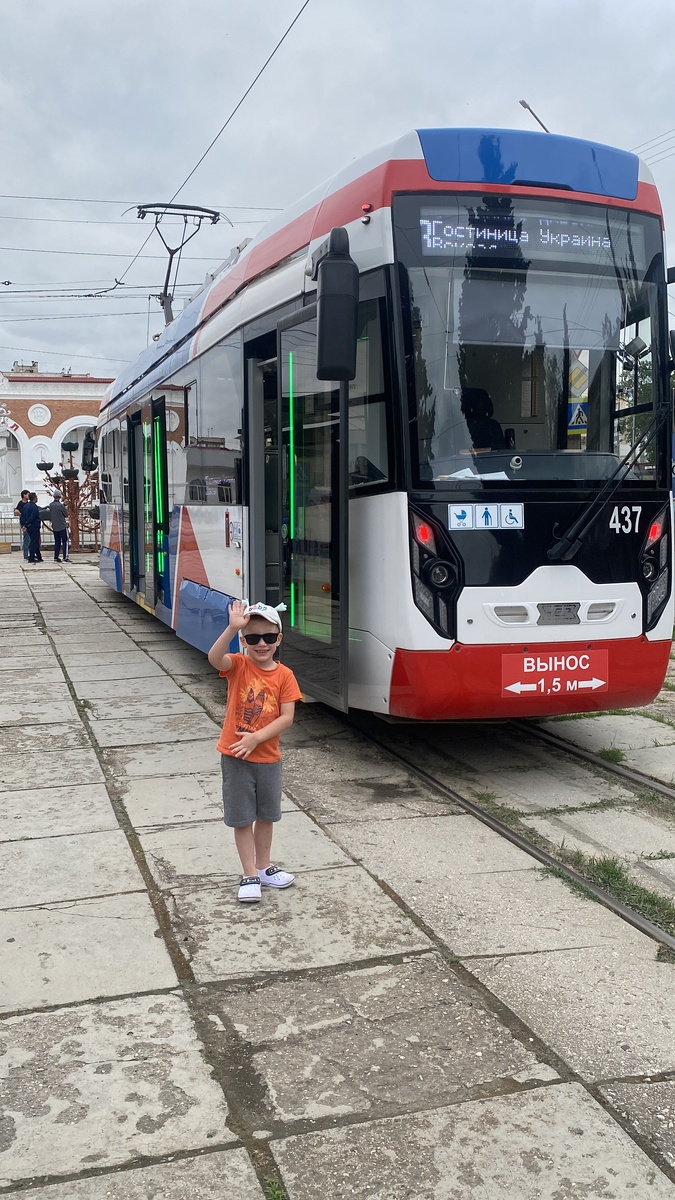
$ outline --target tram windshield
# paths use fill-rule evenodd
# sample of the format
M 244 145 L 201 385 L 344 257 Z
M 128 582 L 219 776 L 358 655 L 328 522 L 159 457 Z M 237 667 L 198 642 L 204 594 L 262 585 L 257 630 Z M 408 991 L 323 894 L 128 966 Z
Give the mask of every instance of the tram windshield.
M 663 366 L 662 237 L 658 219 L 602 205 L 489 195 L 436 195 L 399 197 L 394 206 L 396 258 L 400 263 L 406 355 L 413 406 L 413 459 L 418 486 L 493 480 L 606 480 L 652 420 Z M 650 441 L 628 479 L 643 484 L 656 478 L 656 439 Z

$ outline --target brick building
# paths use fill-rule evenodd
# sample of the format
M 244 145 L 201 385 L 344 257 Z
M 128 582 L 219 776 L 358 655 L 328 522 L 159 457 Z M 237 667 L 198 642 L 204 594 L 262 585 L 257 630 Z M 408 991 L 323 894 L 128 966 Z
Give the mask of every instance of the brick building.
M 43 473 L 35 466 L 39 462 L 51 462 L 56 467 L 69 465 L 69 459 L 61 450 L 62 441 L 78 441 L 80 448 L 73 456 L 73 466 L 80 466 L 84 432 L 96 424 L 101 397 L 112 380 L 84 375 L 40 373 L 37 361 L 25 366 L 15 362 L 10 370 L 0 374 L 0 414 L 3 408 L 9 413 L 3 421 L 0 417 L 0 513 L 11 513 L 23 487 L 36 492 L 41 503 L 47 499 Z

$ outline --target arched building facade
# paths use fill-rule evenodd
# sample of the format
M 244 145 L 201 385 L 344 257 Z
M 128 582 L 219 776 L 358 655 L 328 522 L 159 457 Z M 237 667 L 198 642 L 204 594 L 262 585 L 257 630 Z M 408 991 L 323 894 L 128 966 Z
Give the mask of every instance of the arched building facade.
M 96 424 L 101 397 L 112 380 L 86 375 L 40 373 L 37 361 L 26 366 L 15 362 L 11 370 L 0 373 L 0 408 L 7 410 L 8 415 L 0 425 L 0 513 L 11 514 L 23 488 L 36 492 L 41 503 L 49 497 L 44 485 L 44 474 L 38 468 L 37 463 L 50 462 L 56 467 L 70 465 L 69 456 L 60 449 L 63 441 L 79 441 L 79 449 L 73 456 L 73 466 L 80 466 L 84 432 Z

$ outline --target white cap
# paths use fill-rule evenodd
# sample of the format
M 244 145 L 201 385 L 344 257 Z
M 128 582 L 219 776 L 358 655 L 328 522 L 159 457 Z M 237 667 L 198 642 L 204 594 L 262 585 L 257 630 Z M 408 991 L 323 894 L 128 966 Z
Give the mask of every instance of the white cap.
M 281 630 L 282 626 L 279 612 L 287 610 L 285 604 L 274 607 L 259 602 L 252 605 L 248 605 L 245 611 L 245 616 L 257 616 L 277 625 Z

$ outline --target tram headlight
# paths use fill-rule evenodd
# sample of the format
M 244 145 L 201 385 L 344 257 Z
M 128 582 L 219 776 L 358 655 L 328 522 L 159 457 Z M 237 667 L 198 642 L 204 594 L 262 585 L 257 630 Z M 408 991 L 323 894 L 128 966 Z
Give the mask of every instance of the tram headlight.
M 655 578 L 658 572 L 658 569 L 655 562 L 651 560 L 647 560 L 643 562 L 642 571 L 643 575 L 646 580 L 651 580 Z
M 424 573 L 425 580 L 435 587 L 440 589 L 445 588 L 454 577 L 455 574 L 451 565 L 441 560 L 431 560 L 425 564 Z

